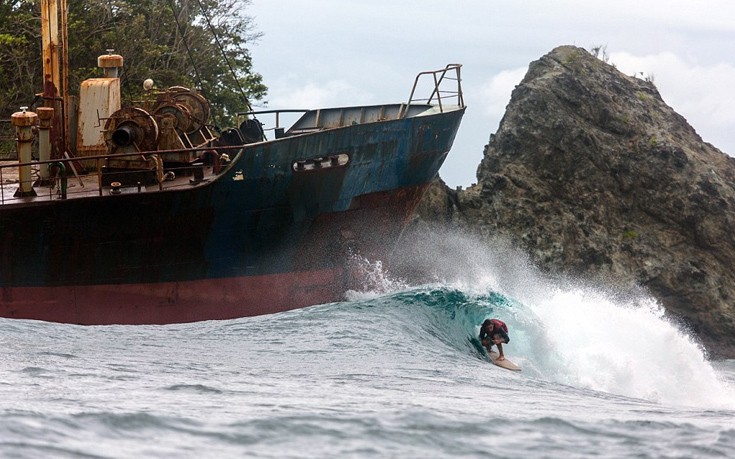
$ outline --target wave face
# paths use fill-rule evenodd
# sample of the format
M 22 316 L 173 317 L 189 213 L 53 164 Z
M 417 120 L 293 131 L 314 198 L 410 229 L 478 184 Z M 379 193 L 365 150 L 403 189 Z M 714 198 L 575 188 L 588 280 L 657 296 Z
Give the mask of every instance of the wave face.
M 414 457 L 730 457 L 735 450 L 735 361 L 711 362 L 692 335 L 665 317 L 662 308 L 645 295 L 604 291 L 594 286 L 544 279 L 520 256 L 505 246 L 481 249 L 468 238 L 453 237 L 442 244 L 428 240 L 407 262 L 430 273 L 435 282 L 417 286 L 383 269 L 382 264 L 361 260 L 369 280 L 362 291 L 351 292 L 347 301 L 261 317 L 177 325 L 88 327 L 17 320 L 0 320 L 0 372 L 0 456 L 13 457 Z M 490 365 L 476 340 L 480 323 L 491 316 L 509 324 L 511 341 L 505 348 L 506 355 L 524 368 L 520 374 Z

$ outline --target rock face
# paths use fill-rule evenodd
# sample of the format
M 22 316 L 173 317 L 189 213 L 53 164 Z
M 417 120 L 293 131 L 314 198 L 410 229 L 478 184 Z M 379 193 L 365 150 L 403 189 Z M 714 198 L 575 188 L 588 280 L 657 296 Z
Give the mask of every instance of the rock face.
M 434 209 L 434 220 L 448 218 L 483 236 L 504 236 L 526 251 L 542 271 L 603 280 L 625 286 L 641 285 L 663 304 L 669 313 L 683 321 L 697 334 L 713 356 L 735 358 L 735 160 L 703 141 L 686 120 L 665 104 L 652 82 L 627 76 L 579 47 L 561 46 L 531 64 L 523 81 L 516 87 L 496 135 L 492 134 L 477 172 L 478 184 L 465 191 L 444 190 L 445 198 L 432 197 L 445 208 Z

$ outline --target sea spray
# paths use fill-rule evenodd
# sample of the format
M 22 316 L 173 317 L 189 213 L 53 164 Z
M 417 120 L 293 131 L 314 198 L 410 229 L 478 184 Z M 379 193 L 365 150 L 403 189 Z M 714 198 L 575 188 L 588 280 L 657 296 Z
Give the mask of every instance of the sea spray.
M 358 281 L 357 289 L 349 290 L 346 292 L 345 296 L 348 301 L 355 301 L 372 298 L 405 289 L 409 286 L 406 281 L 391 274 L 385 269 L 382 261 L 378 260 L 374 261 L 353 253 L 350 258 L 350 263 L 353 274 Z
M 469 298 L 466 302 L 485 306 L 479 310 L 475 307 L 470 317 L 465 315 L 465 334 L 472 340 L 484 318 L 498 317 L 510 326 L 511 343 L 505 347 L 506 353 L 523 366 L 527 376 L 583 388 L 673 405 L 732 408 L 735 404 L 735 391 L 730 384 L 721 380 L 707 358 L 706 352 L 694 335 L 666 316 L 662 306 L 640 289 L 615 290 L 609 284 L 585 282 L 575 279 L 545 276 L 530 263 L 529 258 L 507 242 L 497 239 L 484 243 L 470 235 L 435 231 L 406 241 L 400 252 L 403 266 L 410 265 L 408 278 L 429 280 L 442 287 L 461 291 Z
M 730 457 L 735 450 L 734 411 L 651 401 L 591 388 L 581 380 L 595 375 L 580 373 L 580 379 L 569 379 L 568 348 L 557 343 L 546 314 L 563 319 L 570 304 L 598 307 L 598 300 L 611 303 L 606 317 L 595 318 L 587 329 L 628 319 L 619 309 L 645 308 L 644 303 L 627 304 L 587 289 L 553 288 L 554 283 L 535 283 L 548 302 L 526 301 L 522 291 L 515 297 L 496 291 L 464 291 L 444 282 L 415 286 L 358 300 L 320 305 L 276 314 L 230 320 L 159 326 L 76 326 L 19 320 L 0 320 L 0 340 L 6 349 L 0 361 L 0 455 L 10 457 L 105 456 L 154 457 L 184 456 L 253 457 L 483 457 L 490 451 L 512 451 L 516 457 Z M 490 365 L 470 343 L 483 317 L 502 316 L 512 328 L 507 353 L 524 366 L 521 374 Z M 713 388 L 669 367 L 662 371 L 682 386 L 707 391 Z M 718 362 L 718 372 L 735 382 L 735 362 Z M 655 312 L 649 323 L 675 332 Z M 527 287 L 530 299 L 538 294 Z
M 617 303 L 603 293 L 578 290 L 552 290 L 548 299 L 530 306 L 540 321 L 547 345 L 554 350 L 554 358 L 538 364 L 551 378 L 561 383 L 668 404 L 707 407 L 735 407 L 735 394 L 730 386 L 718 378 L 702 347 L 694 337 L 666 318 L 663 308 L 651 298 L 629 303 Z

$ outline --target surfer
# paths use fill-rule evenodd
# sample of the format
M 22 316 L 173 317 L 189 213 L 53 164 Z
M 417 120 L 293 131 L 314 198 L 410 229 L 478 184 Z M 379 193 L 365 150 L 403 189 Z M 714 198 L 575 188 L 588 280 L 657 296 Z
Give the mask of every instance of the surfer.
M 497 345 L 499 353 L 498 361 L 505 360 L 502 344 L 509 344 L 508 327 L 503 321 L 496 319 L 486 319 L 482 324 L 480 330 L 479 338 L 482 344 L 487 350 L 489 354 L 493 345 Z

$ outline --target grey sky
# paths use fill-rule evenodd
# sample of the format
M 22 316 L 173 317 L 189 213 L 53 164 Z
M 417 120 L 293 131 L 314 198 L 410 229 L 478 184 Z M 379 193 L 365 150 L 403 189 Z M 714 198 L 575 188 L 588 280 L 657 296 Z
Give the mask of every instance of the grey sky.
M 559 45 L 570 44 L 588 49 L 604 45 L 611 62 L 628 75 L 652 76 L 665 101 L 688 120 L 703 138 L 727 153 L 735 154 L 735 2 L 722 0 L 587 1 L 395 0 L 253 0 L 246 13 L 254 18 L 256 29 L 264 35 L 252 49 L 255 70 L 263 75 L 269 89 L 268 108 L 313 108 L 326 106 L 400 102 L 407 99 L 416 73 L 441 68 L 450 63 L 463 63 L 463 89 L 468 109 L 454 146 L 439 175 L 451 186 L 475 183 L 475 172 L 490 134 L 496 131 L 513 87 L 521 80 L 529 64 Z

